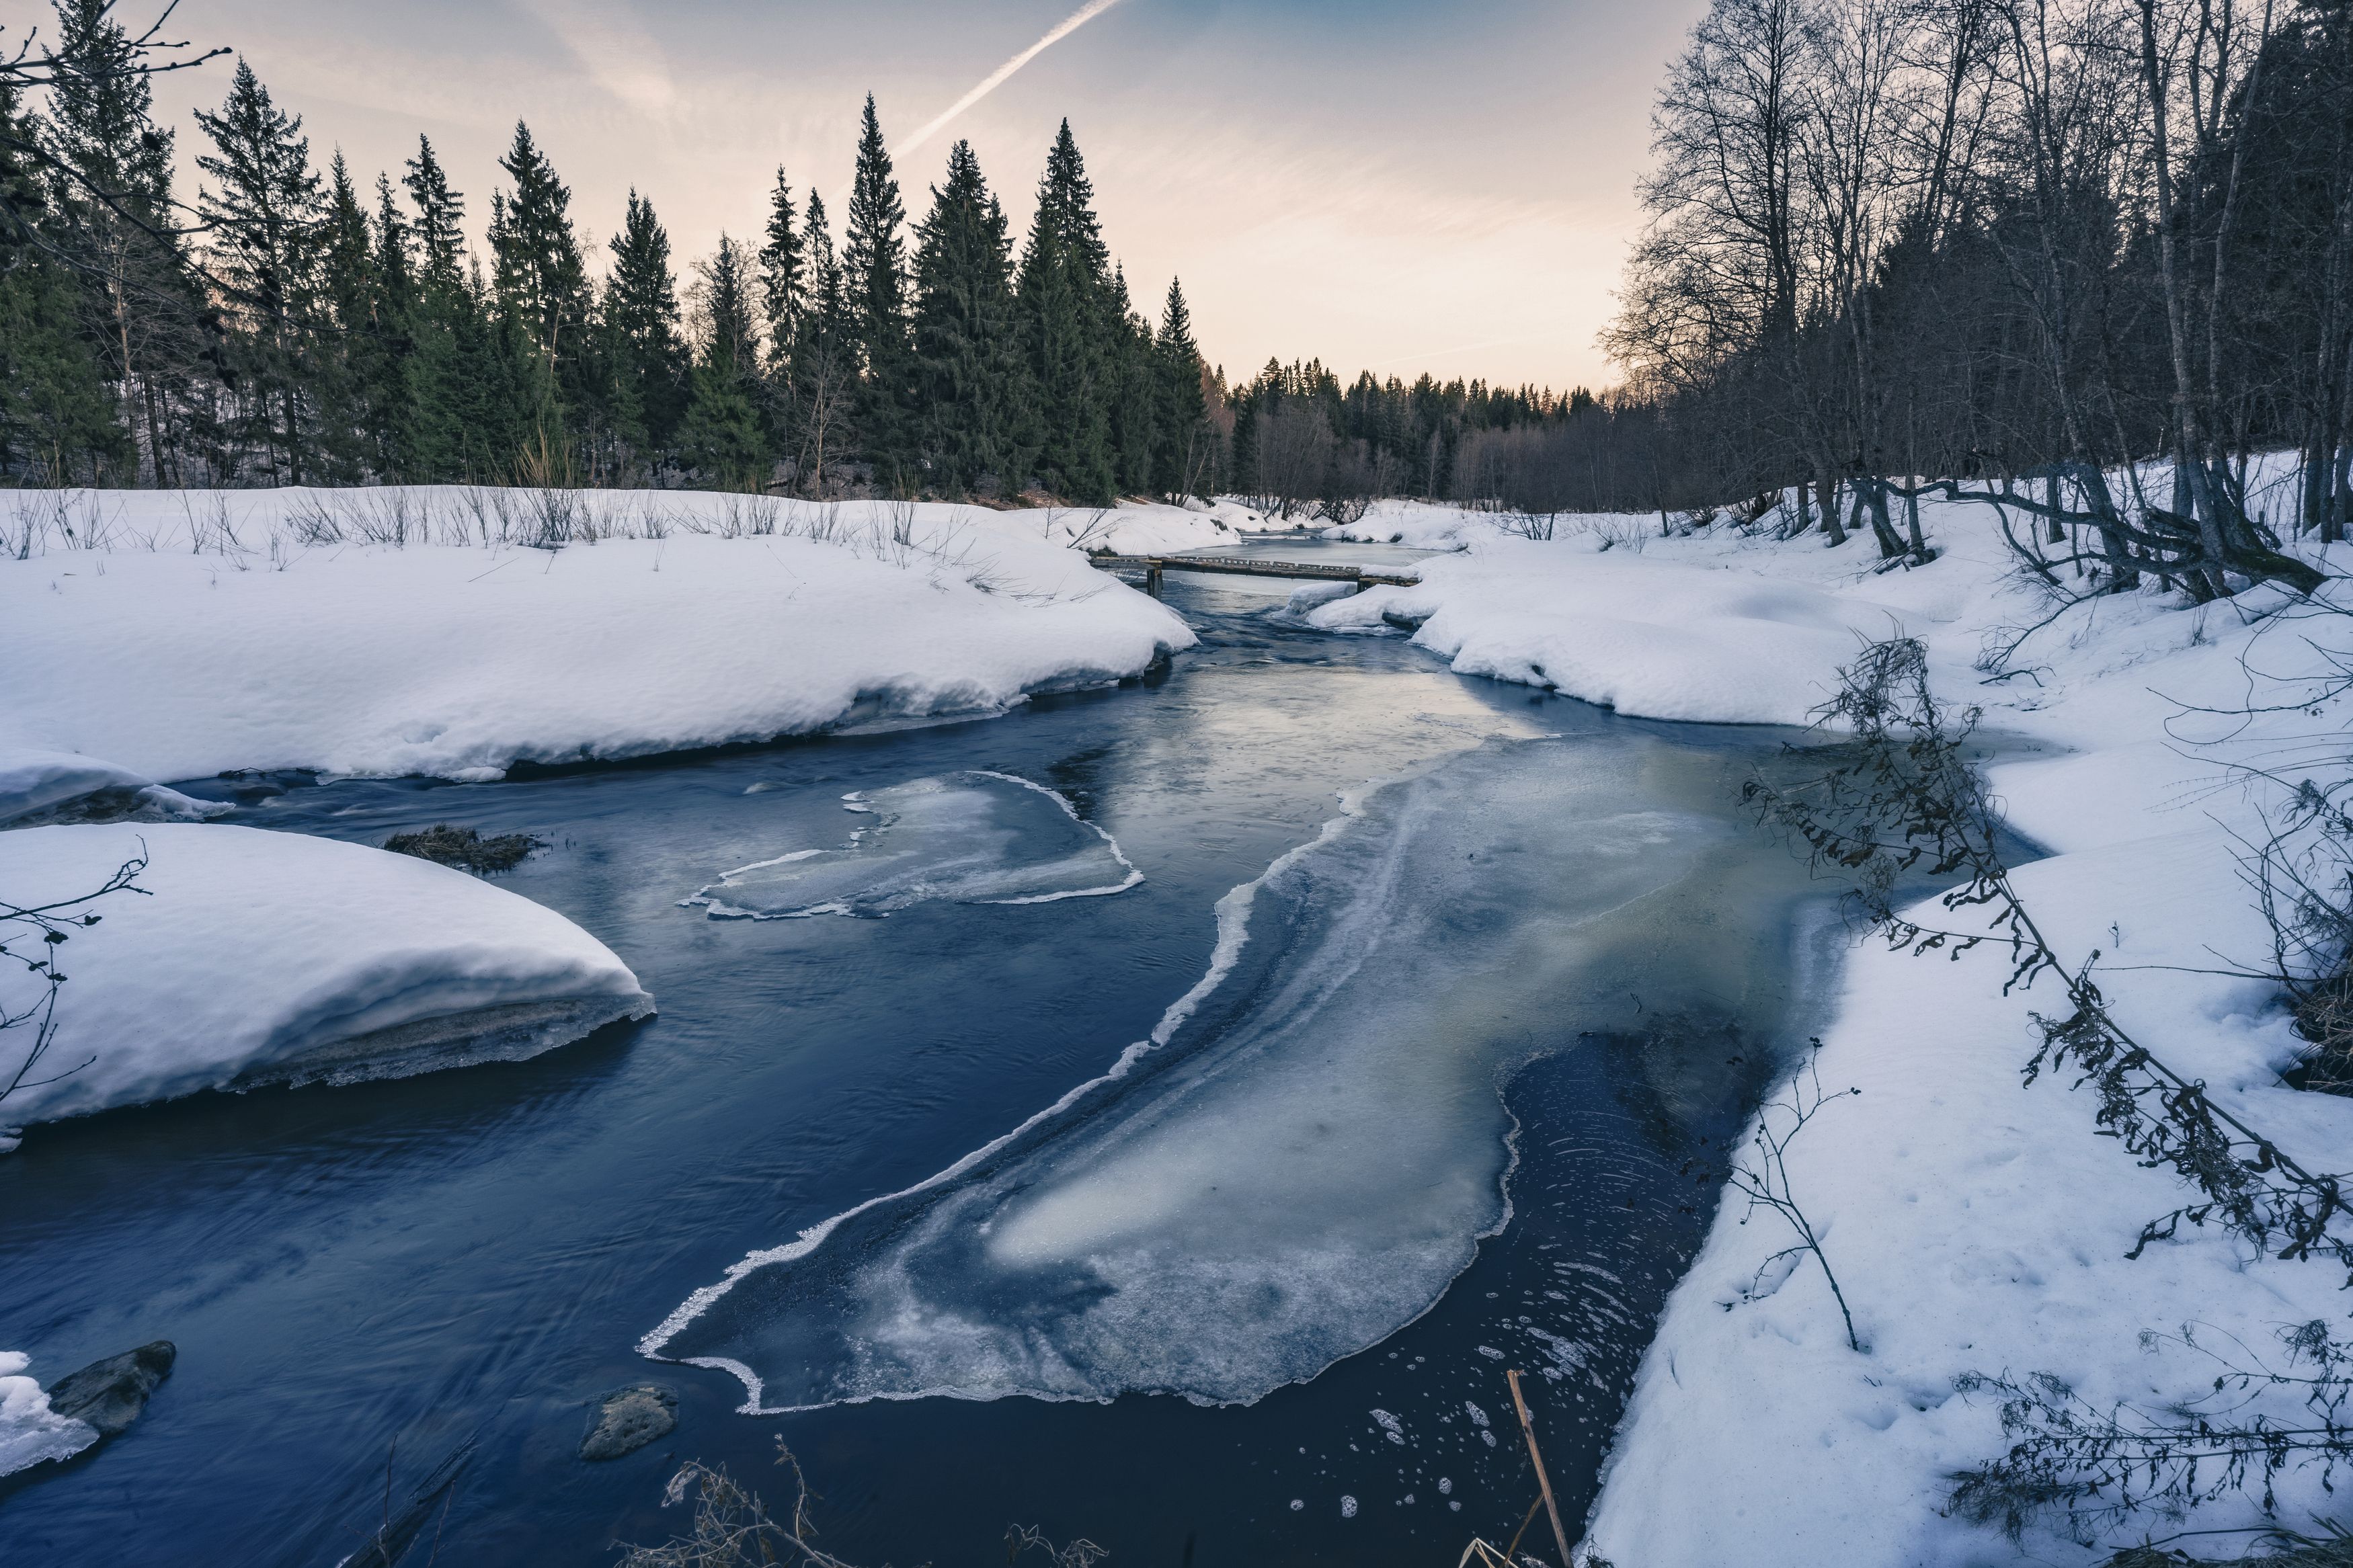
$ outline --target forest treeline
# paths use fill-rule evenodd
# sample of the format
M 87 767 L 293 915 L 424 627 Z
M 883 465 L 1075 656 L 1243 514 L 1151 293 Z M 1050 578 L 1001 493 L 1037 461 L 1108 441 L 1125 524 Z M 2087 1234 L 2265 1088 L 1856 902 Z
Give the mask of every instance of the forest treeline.
M 2246 492 L 2251 458 L 2266 450 L 2295 453 L 2294 489 L 2268 514 L 2330 540 L 2344 536 L 2353 471 L 2353 9 L 2343 0 L 1715 0 L 1668 73 L 1654 110 L 1654 167 L 1640 187 L 1650 224 L 1631 259 L 1608 346 L 1628 373 L 1626 388 L 1563 429 L 1494 437 L 1495 485 L 1522 506 L 1702 508 L 1803 485 L 1789 526 L 1872 530 L 1891 556 L 1914 547 L 1889 513 L 1924 475 L 1955 479 L 1944 492 L 2003 498 L 2073 540 L 2088 571 L 2119 587 L 2152 572 L 2202 596 L 2249 577 L 2295 576 Z M 2153 461 L 2161 494 L 2137 494 L 2128 464 Z
M 186 486 L 440 482 L 640 485 L 1013 500 L 1026 493 L 1078 502 L 1258 489 L 1286 510 L 1382 493 L 1454 494 L 1463 436 L 1560 418 L 1571 403 L 1540 390 L 1361 378 L 1345 392 L 1321 365 L 1270 366 L 1236 388 L 1203 362 L 1176 280 L 1147 316 L 1105 243 L 1081 153 L 1066 121 L 1051 145 L 1029 223 L 1019 235 L 965 142 L 955 144 L 923 216 L 912 221 L 870 97 L 839 243 L 822 198 L 776 174 L 761 230 L 681 268 L 649 193 L 631 192 L 604 255 L 591 254 L 559 169 L 520 122 L 487 201 L 486 246 L 469 244 L 470 199 L 425 136 L 402 167 L 364 183 L 338 153 L 319 168 L 301 124 L 243 60 L 226 61 L 226 100 L 195 116 L 196 189 L 176 188 L 177 132 L 153 119 L 152 74 L 206 64 L 217 55 L 132 31 L 109 0 L 57 0 L 55 22 L 0 78 L 0 483 Z

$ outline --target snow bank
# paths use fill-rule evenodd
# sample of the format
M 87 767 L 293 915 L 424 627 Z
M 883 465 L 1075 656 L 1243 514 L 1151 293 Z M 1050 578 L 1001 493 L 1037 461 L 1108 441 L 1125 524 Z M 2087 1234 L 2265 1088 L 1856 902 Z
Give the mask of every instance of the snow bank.
M 1194 638 L 1176 615 L 1091 566 L 1070 542 L 1093 514 L 857 503 L 829 506 L 705 494 L 421 489 L 79 494 L 73 542 L 0 562 L 0 619 L 11 627 L 11 655 L 0 673 L 0 752 L 71 752 L 110 759 L 141 779 L 180 779 L 232 769 L 306 767 L 336 773 L 491 778 L 515 762 L 613 757 L 810 731 L 873 717 L 996 712 L 1032 693 L 1132 677 Z M 1208 513 L 1146 507 L 1113 514 L 1103 542 L 1124 544 L 1130 529 L 1164 547 L 1228 537 Z
M 37 1381 L 25 1373 L 31 1361 L 22 1352 L 0 1352 L 0 1477 L 40 1463 L 69 1458 L 96 1442 L 100 1434 L 87 1423 L 52 1412 L 47 1394 Z
M 1835 672 L 1862 640 L 1883 637 L 1903 622 L 1901 612 L 1858 591 L 1831 592 L 1812 585 L 1656 560 L 1624 550 L 1602 553 L 1558 543 L 1493 535 L 1470 552 L 1424 561 L 1416 587 L 1378 587 L 1314 608 L 1305 618 L 1326 630 L 1365 630 L 1399 624 L 1417 626 L 1416 641 L 1450 659 L 1456 672 L 1540 686 L 1638 716 L 1686 721 L 1800 723 L 1835 686 Z
M 1662 1320 L 1594 1508 L 1586 1550 L 1641 1568 L 1982 1563 L 2013 1555 L 2000 1535 L 1944 1513 L 1951 1477 L 2006 1449 L 1993 1403 L 1955 1394 L 1958 1374 L 2055 1373 L 2096 1407 L 2128 1400 L 2151 1409 L 2208 1391 L 2216 1363 L 2180 1346 L 2145 1352 L 2139 1335 L 2199 1322 L 2200 1342 L 2228 1348 L 2230 1336 L 2277 1363 L 2277 1326 L 2344 1313 L 2337 1269 L 2260 1258 L 2209 1228 L 2126 1258 L 2145 1222 L 2184 1203 L 2187 1189 L 2095 1133 L 2093 1101 L 2061 1077 L 2021 1088 L 2035 1010 L 2059 1002 L 2049 982 L 2003 998 L 2007 964 L 1991 947 L 1955 962 L 1888 953 L 1873 942 L 1852 952 L 1818 1061 L 1824 1088 L 1863 1091 L 1827 1109 L 1789 1153 L 1788 1175 L 1838 1273 L 1868 1353 L 1852 1352 L 1819 1268 L 1758 1280 L 1759 1265 L 1791 1240 L 1780 1219 L 1729 1200 Z M 1564 519 L 1549 542 L 1516 537 L 1493 516 L 1396 506 L 1366 528 L 1464 550 L 1424 563 L 1420 586 L 1376 590 L 1312 609 L 1316 625 L 1365 629 L 1404 622 L 1463 671 L 1540 684 L 1648 716 L 1789 722 L 1827 694 L 1861 641 L 1899 630 L 1925 639 L 1941 695 L 1981 707 L 2004 750 L 1991 779 L 2014 826 L 2053 854 L 2017 872 L 2016 884 L 2066 962 L 2103 952 L 2104 987 L 2135 1037 L 2316 1170 L 2353 1168 L 2353 1100 L 2289 1089 L 2277 1076 L 2300 1049 L 2270 985 L 2210 972 L 2261 964 L 2270 946 L 2241 875 L 2233 837 L 2259 829 L 2262 805 L 2231 770 L 2253 763 L 2342 770 L 2344 710 L 2289 710 L 2249 723 L 2186 713 L 2249 701 L 2248 659 L 2274 697 L 2353 651 L 2353 616 L 2266 616 L 2287 604 L 2269 590 L 2200 610 L 2155 591 L 2091 603 L 2028 635 L 2000 680 L 1977 666 L 1983 649 L 2014 641 L 2049 611 L 2012 574 L 1994 516 L 1980 507 L 1924 506 L 1936 563 L 1883 574 L 1867 537 L 1829 551 L 1819 538 L 1658 537 L 1655 521 Z M 2038 1561 L 2094 1563 L 2126 1539 L 2178 1528 L 2146 1517 L 2128 1533 L 2088 1547 L 2046 1531 L 2026 1543 Z M 2329 1504 L 2314 1471 L 2282 1479 L 2282 1517 L 2302 1526 Z M 2193 1528 L 2245 1528 L 2261 1519 L 2251 1500 L 2231 1500 L 2195 1512 Z
M 0 882 L 12 900 L 29 905 L 89 894 L 121 863 L 145 855 L 139 892 L 114 893 L 94 907 L 102 922 L 73 931 L 64 948 L 56 1037 L 37 1076 L 66 1075 L 13 1094 L 1 1109 L 9 1122 L 39 1121 L 216 1089 L 393 1077 L 484 1060 L 520 1059 L 574 1040 L 614 1020 L 649 1016 L 653 1005 L 630 971 L 603 944 L 558 913 L 462 873 L 412 858 L 332 840 L 218 825 L 46 826 L 0 833 Z M 29 977 L 0 975 L 0 999 L 23 1004 Z

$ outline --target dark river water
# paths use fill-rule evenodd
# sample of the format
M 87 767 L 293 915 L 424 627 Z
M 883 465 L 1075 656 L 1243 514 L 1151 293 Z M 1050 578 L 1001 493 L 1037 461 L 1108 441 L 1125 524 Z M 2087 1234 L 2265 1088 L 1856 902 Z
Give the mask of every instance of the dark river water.
M 37 1129 L 0 1168 L 0 1347 L 28 1351 L 44 1378 L 153 1338 L 176 1342 L 178 1367 L 129 1435 L 37 1479 L 0 1481 L 0 1558 L 11 1563 L 334 1564 L 444 1453 L 477 1444 L 439 1530 L 443 1563 L 592 1565 L 683 1524 L 659 1496 L 679 1459 L 702 1458 L 781 1500 L 780 1440 L 806 1469 L 826 1548 L 855 1563 L 999 1563 L 1008 1525 L 1100 1542 L 1113 1564 L 1452 1563 L 1472 1533 L 1506 1540 L 1537 1494 L 1503 1374 L 1519 1368 L 1572 1533 L 1657 1313 L 1709 1219 L 1724 1140 L 1794 1037 L 1827 941 L 1820 889 L 1739 815 L 1736 787 L 1778 735 L 1633 721 L 1527 689 L 1458 679 L 1400 637 L 1329 637 L 1286 621 L 1278 585 L 1171 574 L 1167 593 L 1204 640 L 1153 680 L 1033 703 L 1008 717 L 450 785 L 415 781 L 206 783 L 248 824 L 369 842 L 441 820 L 549 841 L 503 885 L 567 913 L 634 966 L 660 1015 L 534 1059 L 370 1085 L 216 1095 Z M 607 1389 L 652 1376 L 679 1389 L 678 1431 L 617 1463 L 575 1458 L 590 1404 Z M 956 860 L 973 879 L 926 899 L 867 875 L 896 846 Z M 755 863 L 726 898 L 807 918 L 728 920 L 683 900 Z M 984 841 L 959 826 L 999 810 L 1008 826 Z

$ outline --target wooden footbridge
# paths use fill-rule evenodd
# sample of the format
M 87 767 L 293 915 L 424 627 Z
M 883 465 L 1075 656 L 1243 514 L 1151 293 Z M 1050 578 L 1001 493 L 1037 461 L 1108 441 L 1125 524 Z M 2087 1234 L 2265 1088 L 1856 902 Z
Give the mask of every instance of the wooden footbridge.
M 1141 572 L 1145 576 L 1146 591 L 1156 597 L 1161 595 L 1165 571 L 1305 579 L 1348 584 L 1356 593 L 1375 584 L 1409 586 L 1419 583 L 1418 576 L 1379 572 L 1359 565 L 1298 562 L 1260 557 L 1186 554 L 1154 556 L 1100 553 L 1090 556 L 1092 565 L 1110 572 Z

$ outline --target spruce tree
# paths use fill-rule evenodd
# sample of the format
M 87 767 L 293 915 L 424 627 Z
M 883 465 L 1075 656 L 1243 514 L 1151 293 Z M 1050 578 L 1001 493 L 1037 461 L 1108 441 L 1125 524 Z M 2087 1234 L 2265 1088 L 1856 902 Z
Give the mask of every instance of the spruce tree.
M 764 246 L 758 254 L 762 310 L 772 361 L 788 353 L 795 321 L 806 297 L 804 247 L 797 230 L 792 195 L 783 166 L 777 169 Z
M 16 89 L 0 81 L 0 199 L 19 222 L 0 226 L 0 474 L 21 484 L 99 483 L 110 468 L 132 457 L 129 441 L 115 416 L 102 362 L 77 322 L 78 280 L 55 254 L 67 236 L 47 192 L 18 149 L 30 145 L 31 133 Z
M 841 267 L 836 256 L 823 204 L 815 191 L 810 192 L 804 230 L 807 300 L 795 322 L 791 348 L 786 361 L 782 399 L 788 442 L 804 490 L 820 495 L 852 439 L 853 403 L 859 394 L 859 365 Z
M 510 150 L 500 159 L 500 167 L 516 183 L 513 191 L 494 197 L 491 238 L 493 256 L 493 290 L 501 309 L 512 316 L 539 348 L 557 361 L 574 346 L 568 340 L 584 327 L 588 314 L 588 283 L 579 242 L 569 217 L 570 193 L 533 140 L 526 124 L 519 121 Z
M 451 189 L 427 137 L 420 134 L 418 156 L 406 161 L 403 183 L 417 210 L 415 234 L 423 276 L 430 284 L 455 292 L 465 286 L 464 195 Z
M 1022 308 L 1042 444 L 1039 464 L 1044 482 L 1062 498 L 1085 504 L 1109 504 L 1115 497 L 1115 479 L 1110 431 L 1108 381 L 1113 338 L 1110 269 L 1082 159 L 1065 119 L 1051 149 L 1018 279 L 1017 294 Z
M 1019 489 L 1028 462 L 1023 416 L 1021 341 L 1011 285 L 1010 237 L 1005 214 L 988 188 L 968 142 L 960 140 L 950 152 L 944 184 L 934 188 L 932 209 L 917 230 L 912 383 L 920 420 L 916 441 L 931 488 L 956 496 L 987 481 L 1001 493 Z
M 917 476 L 905 426 L 913 395 L 908 384 L 907 289 L 903 207 L 871 95 L 866 98 L 851 187 L 842 261 L 849 324 L 864 369 L 857 416 L 861 441 L 879 484 L 902 493 L 915 487 Z
M 494 193 L 488 236 L 493 258 L 492 289 L 501 326 L 514 329 L 538 356 L 538 365 L 522 369 L 528 395 L 516 476 L 532 482 L 552 484 L 574 479 L 565 408 L 594 400 L 596 375 L 588 341 L 591 293 L 579 242 L 569 217 L 570 194 L 522 121 L 518 121 L 512 142 L 499 165 L 515 184 L 512 193 Z M 503 357 L 512 360 L 511 342 Z
M 379 422 L 369 394 L 381 379 L 378 363 L 384 349 L 378 332 L 375 237 L 340 149 L 332 158 L 320 253 L 318 334 L 311 352 L 320 476 L 331 483 L 352 484 L 382 475 L 383 468 Z
M 1160 386 L 1161 436 L 1156 447 L 1154 489 L 1176 501 L 1194 493 L 1208 498 L 1209 478 L 1207 447 L 1208 437 L 1202 363 L 1179 280 L 1172 278 L 1153 353 Z
M 723 489 L 758 489 L 766 463 L 766 447 L 755 402 L 758 334 L 754 285 L 747 256 L 723 233 L 715 256 L 702 265 L 697 312 L 702 340 L 693 372 L 691 397 L 680 435 L 681 454 L 709 487 Z
M 146 452 L 145 474 L 160 484 L 173 474 L 167 410 L 193 376 L 202 374 L 206 345 L 198 324 L 199 300 L 176 231 L 172 195 L 173 134 L 152 119 L 152 89 L 132 39 L 111 16 L 108 0 L 58 0 L 58 54 L 74 68 L 58 73 L 47 96 L 47 152 L 76 178 L 55 182 L 56 243 L 73 257 L 80 318 L 115 389 L 116 417 Z
M 280 110 L 248 63 L 240 57 L 225 105 L 218 112 L 196 110 L 195 119 L 215 147 L 195 163 L 214 183 L 200 188 L 198 206 L 213 235 L 212 267 L 241 330 L 231 363 L 240 395 L 228 432 L 237 447 L 257 454 L 275 483 L 306 483 L 312 437 L 306 336 L 314 305 L 322 203 L 318 176 L 310 165 L 301 119 Z
M 1111 422 L 1116 481 L 1123 492 L 1143 493 L 1151 489 L 1162 421 L 1160 405 L 1162 384 L 1153 354 L 1153 332 L 1149 322 L 1134 312 L 1123 268 L 1114 265 L 1106 342 L 1110 367 Z
M 688 353 L 681 332 L 681 314 L 670 261 L 671 245 L 649 202 L 632 190 L 628 195 L 623 230 L 608 243 L 615 261 L 603 304 L 620 390 L 642 428 L 638 433 L 650 451 L 668 448 L 676 436 L 688 399 Z

